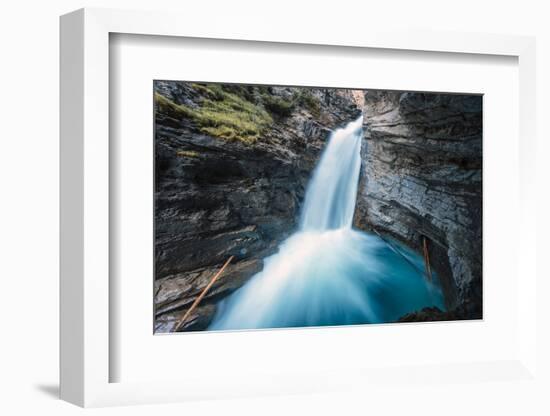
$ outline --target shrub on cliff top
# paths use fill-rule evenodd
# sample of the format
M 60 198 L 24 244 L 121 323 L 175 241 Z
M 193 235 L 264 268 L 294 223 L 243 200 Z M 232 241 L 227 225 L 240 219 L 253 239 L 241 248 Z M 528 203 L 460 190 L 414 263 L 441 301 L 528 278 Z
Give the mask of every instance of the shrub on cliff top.
M 285 97 L 278 95 L 274 95 L 269 87 L 258 87 L 261 97 L 261 101 L 267 110 L 273 114 L 280 117 L 289 117 L 297 107 L 301 107 L 309 111 L 313 115 L 317 117 L 320 115 L 321 108 L 319 99 L 311 93 L 310 89 L 304 88 L 295 88 L 290 95 Z
M 311 114 L 317 117 L 320 115 L 321 108 L 319 99 L 311 93 L 312 92 L 304 88 L 299 94 L 298 99 L 299 103 L 309 110 Z
M 267 110 L 276 115 L 283 117 L 287 117 L 291 115 L 295 104 L 294 100 L 290 99 L 285 99 L 281 97 L 272 95 L 264 94 L 262 98 L 263 103 Z

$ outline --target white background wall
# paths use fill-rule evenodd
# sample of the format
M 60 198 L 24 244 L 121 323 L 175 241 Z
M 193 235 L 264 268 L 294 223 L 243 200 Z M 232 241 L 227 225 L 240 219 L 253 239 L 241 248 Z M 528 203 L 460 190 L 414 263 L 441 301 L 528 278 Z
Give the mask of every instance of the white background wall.
M 1 147 L 0 158 L 2 201 L 0 205 L 0 315 L 1 319 L 0 366 L 0 413 L 5 414 L 73 414 L 83 411 L 56 399 L 58 378 L 58 34 L 58 16 L 81 7 L 104 7 L 177 10 L 189 13 L 189 19 L 204 19 L 207 25 L 209 15 L 220 13 L 230 18 L 232 13 L 248 14 L 252 18 L 279 22 L 283 31 L 288 24 L 300 24 L 307 30 L 308 20 L 324 21 L 328 31 L 347 25 L 366 25 L 388 21 L 406 26 L 448 30 L 536 35 L 538 42 L 538 106 L 540 214 L 548 211 L 547 157 L 550 133 L 546 119 L 550 113 L 550 34 L 548 22 L 550 15 L 543 1 L 498 1 L 462 0 L 452 2 L 415 0 L 369 1 L 285 1 L 253 2 L 237 1 L 129 0 L 47 1 L 20 0 L 3 3 L 0 12 L 0 80 L 2 87 L 0 94 Z M 499 383 L 483 389 L 468 385 L 436 386 L 429 390 L 412 388 L 398 394 L 388 385 L 387 394 L 370 397 L 367 390 L 362 398 L 342 393 L 319 396 L 270 398 L 94 410 L 101 415 L 146 414 L 164 412 L 183 414 L 332 414 L 441 414 L 448 415 L 481 414 L 548 414 L 548 403 L 544 409 L 538 403 L 542 391 Z M 546 251 L 542 239 L 548 230 L 548 220 L 539 219 L 539 248 L 543 256 Z M 548 306 L 540 305 L 540 311 L 548 318 Z M 548 348 L 549 331 L 541 334 Z

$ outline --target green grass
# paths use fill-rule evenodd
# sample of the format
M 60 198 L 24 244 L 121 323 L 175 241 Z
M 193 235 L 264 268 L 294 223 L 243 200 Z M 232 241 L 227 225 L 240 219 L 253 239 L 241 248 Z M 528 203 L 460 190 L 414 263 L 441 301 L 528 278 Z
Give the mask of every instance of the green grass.
M 194 111 L 186 106 L 176 104 L 171 100 L 156 92 L 155 92 L 154 96 L 157 107 L 159 111 L 168 115 L 175 118 L 186 117 L 190 118 L 194 117 Z
M 255 143 L 273 122 L 273 117 L 280 118 L 289 117 L 297 106 L 301 106 L 318 118 L 320 111 L 320 101 L 310 91 L 298 89 L 290 96 L 284 97 L 273 94 L 269 87 L 263 86 L 254 87 L 250 86 L 210 84 L 191 84 L 194 90 L 199 93 L 200 97 L 197 108 L 176 104 L 168 98 L 155 92 L 155 101 L 160 111 L 175 119 L 186 118 L 194 120 L 200 131 L 211 136 L 231 141 L 239 141 L 249 145 Z
M 159 109 L 166 112 L 172 116 L 189 118 L 196 122 L 200 130 L 206 134 L 223 139 L 239 141 L 248 144 L 254 143 L 268 126 L 272 124 L 273 120 L 269 113 L 263 108 L 231 92 L 225 91 L 220 85 L 214 84 L 205 85 L 199 84 L 191 85 L 195 90 L 200 91 L 203 98 L 198 108 L 194 109 L 184 105 L 178 105 L 162 95 L 155 93 L 155 99 Z

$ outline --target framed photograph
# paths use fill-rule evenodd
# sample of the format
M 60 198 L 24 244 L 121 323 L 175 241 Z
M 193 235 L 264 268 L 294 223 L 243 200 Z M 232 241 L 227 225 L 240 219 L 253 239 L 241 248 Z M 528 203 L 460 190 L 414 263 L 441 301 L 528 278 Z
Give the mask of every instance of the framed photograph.
M 376 389 L 382 384 L 511 381 L 537 383 L 534 223 L 531 181 L 534 173 L 534 39 L 516 36 L 367 30 L 354 28 L 331 35 L 313 23 L 309 33 L 243 24 L 237 35 L 227 23 L 206 28 L 197 21 L 181 26 L 181 17 L 174 14 L 85 9 L 61 17 L 61 398 L 84 407 L 365 388 Z M 522 225 L 502 235 L 502 223 L 513 217 Z
M 153 82 L 155 109 L 155 333 L 329 326 L 421 321 L 482 319 L 482 95 L 193 82 L 157 80 Z

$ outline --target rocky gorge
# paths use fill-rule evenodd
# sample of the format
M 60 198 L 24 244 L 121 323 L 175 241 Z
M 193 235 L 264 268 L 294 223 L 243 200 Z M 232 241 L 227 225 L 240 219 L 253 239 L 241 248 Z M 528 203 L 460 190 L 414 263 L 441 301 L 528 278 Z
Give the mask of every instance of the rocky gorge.
M 263 267 L 263 259 L 273 253 L 281 242 L 296 229 L 306 187 L 330 132 L 363 114 L 364 122 L 361 177 L 354 222 L 355 227 L 399 240 L 418 252 L 426 243 L 432 266 L 439 276 L 448 311 L 429 309 L 412 312 L 402 321 L 481 318 L 481 96 L 365 91 L 337 89 L 206 84 L 171 81 L 155 81 L 155 283 L 154 288 L 155 332 L 171 332 L 223 263 L 232 255 L 234 260 L 179 330 L 203 330 L 210 324 L 219 301 L 240 287 Z
M 379 230 L 403 241 L 416 250 L 421 251 L 425 240 L 431 261 L 439 276 L 450 318 L 457 319 L 482 318 L 482 97 L 478 95 L 435 94 L 402 92 L 366 91 L 365 96 L 365 137 L 362 155 L 364 162 L 364 173 L 361 178 L 355 222 L 359 228 Z M 425 321 L 426 313 L 420 314 L 418 318 Z

